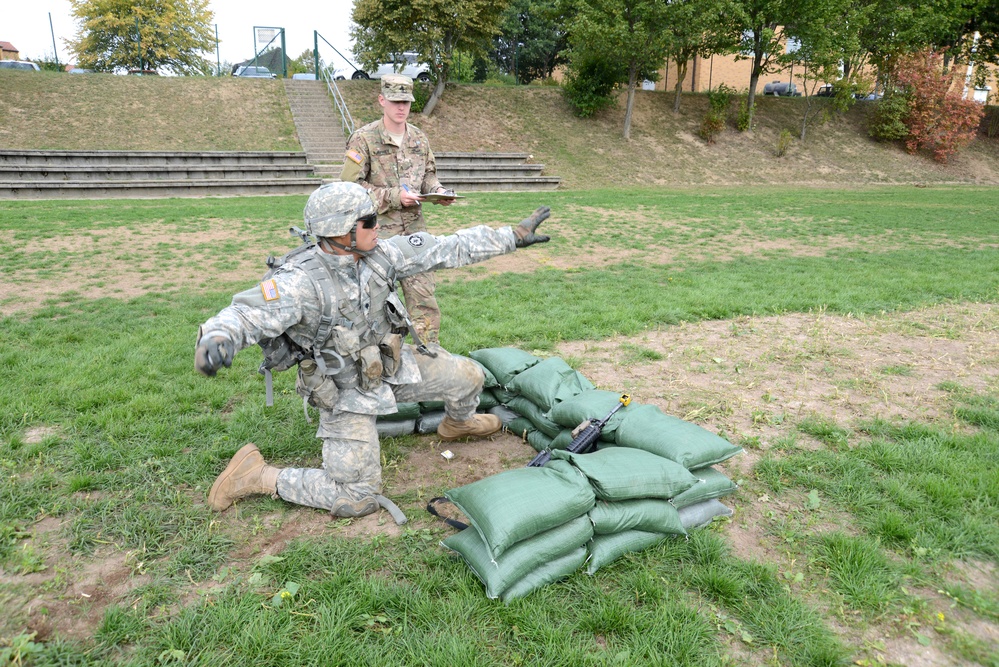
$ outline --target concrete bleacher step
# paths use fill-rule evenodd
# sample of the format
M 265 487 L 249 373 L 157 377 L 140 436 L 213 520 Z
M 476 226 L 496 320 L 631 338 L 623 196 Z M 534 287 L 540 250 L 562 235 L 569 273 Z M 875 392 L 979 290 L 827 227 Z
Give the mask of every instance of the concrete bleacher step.
M 545 191 L 557 189 L 560 183 L 560 178 L 556 176 L 543 176 L 544 165 L 527 162 L 534 157 L 526 153 L 441 152 L 435 154 L 438 177 L 445 186 L 459 191 Z
M 216 166 L 250 164 L 254 165 L 269 164 L 279 165 L 284 164 L 298 165 L 307 164 L 304 153 L 287 151 L 208 151 L 180 152 L 172 151 L 72 150 L 15 150 L 5 149 L 0 151 L 0 165 L 65 165 L 69 166 L 160 165 L 195 165 Z
M 321 179 L 314 178 L 189 180 L 106 181 L 24 181 L 16 183 L 0 182 L 0 199 L 79 199 L 231 196 L 310 194 L 322 183 Z
M 302 152 L 236 152 L 72 151 L 1 150 L 0 155 L 0 199 L 17 199 L 232 196 L 311 193 L 321 182 Z

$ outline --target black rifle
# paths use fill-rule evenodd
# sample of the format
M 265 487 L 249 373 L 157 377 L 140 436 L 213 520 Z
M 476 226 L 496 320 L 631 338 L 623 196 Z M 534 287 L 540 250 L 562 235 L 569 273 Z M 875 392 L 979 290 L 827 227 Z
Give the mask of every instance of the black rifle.
M 604 427 L 618 410 L 629 405 L 631 401 L 630 395 L 622 394 L 619 399 L 619 403 L 610 411 L 604 419 L 596 421 L 592 421 L 576 435 L 565 450 L 572 453 L 586 453 L 594 447 Z M 550 448 L 546 448 L 538 453 L 527 466 L 530 467 L 543 467 L 552 459 L 552 452 Z

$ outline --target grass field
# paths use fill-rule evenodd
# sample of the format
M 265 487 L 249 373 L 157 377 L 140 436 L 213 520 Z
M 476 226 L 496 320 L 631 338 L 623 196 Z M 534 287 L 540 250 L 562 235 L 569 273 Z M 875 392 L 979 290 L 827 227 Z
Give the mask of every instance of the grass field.
M 7 260 L 0 272 L 0 369 L 0 578 L 0 664 L 269 665 L 336 664 L 403 665 L 999 665 L 999 238 L 994 221 L 999 192 L 982 187 L 891 187 L 864 189 L 610 189 L 543 194 L 484 194 L 427 213 L 432 230 L 442 233 L 473 224 L 513 224 L 540 203 L 552 205 L 551 243 L 438 276 L 444 346 L 457 352 L 508 345 L 563 358 L 596 383 L 721 433 L 747 451 L 722 467 L 742 488 L 727 500 L 735 517 L 621 560 L 591 576 L 580 573 L 509 605 L 487 599 L 475 575 L 436 544 L 451 531 L 422 511 L 426 499 L 485 475 L 525 464 L 533 450 L 513 436 L 456 445 L 453 464 L 441 463 L 439 441 L 413 436 L 383 441 L 386 491 L 411 517 L 401 530 L 384 513 L 349 522 L 266 498 L 248 500 L 220 516 L 204 506 L 206 491 L 235 449 L 253 440 L 276 465 L 315 465 L 320 453 L 287 373 L 276 378 L 277 404 L 266 409 L 257 350 L 246 350 L 214 380 L 200 377 L 191 368 L 196 327 L 262 274 L 264 256 L 291 248 L 287 226 L 300 220 L 303 197 L 182 200 L 0 203 L 0 248 Z

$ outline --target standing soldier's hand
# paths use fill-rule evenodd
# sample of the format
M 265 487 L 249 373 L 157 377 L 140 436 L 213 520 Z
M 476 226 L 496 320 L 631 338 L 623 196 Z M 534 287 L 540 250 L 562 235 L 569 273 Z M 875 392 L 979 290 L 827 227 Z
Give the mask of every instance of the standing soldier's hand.
M 235 347 L 232 341 L 222 336 L 209 336 L 201 339 L 196 347 L 195 362 L 195 369 L 202 374 L 210 377 L 215 376 L 218 369 L 223 366 L 230 367 L 235 353 Z
M 550 207 L 543 206 L 536 209 L 531 215 L 520 222 L 518 226 L 514 228 L 514 232 L 517 238 L 516 243 L 516 247 L 521 248 L 537 243 L 542 243 L 550 241 L 550 237 L 545 235 L 540 235 L 535 233 L 539 225 L 550 216 Z

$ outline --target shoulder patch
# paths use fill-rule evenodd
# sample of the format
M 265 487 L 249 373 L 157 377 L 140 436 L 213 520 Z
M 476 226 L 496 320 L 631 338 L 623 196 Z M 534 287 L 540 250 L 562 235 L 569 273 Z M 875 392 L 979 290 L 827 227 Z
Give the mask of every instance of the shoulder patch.
M 260 286 L 262 295 L 265 301 L 271 301 L 279 299 L 280 297 L 275 281 L 272 279 L 261 282 Z
M 418 235 L 411 235 L 407 237 L 410 244 L 411 245 L 418 248 L 423 246 L 425 242 L 423 237 Z
M 359 165 L 362 163 L 363 158 L 359 152 L 355 150 L 348 150 L 346 153 L 346 158 L 350 160 Z

